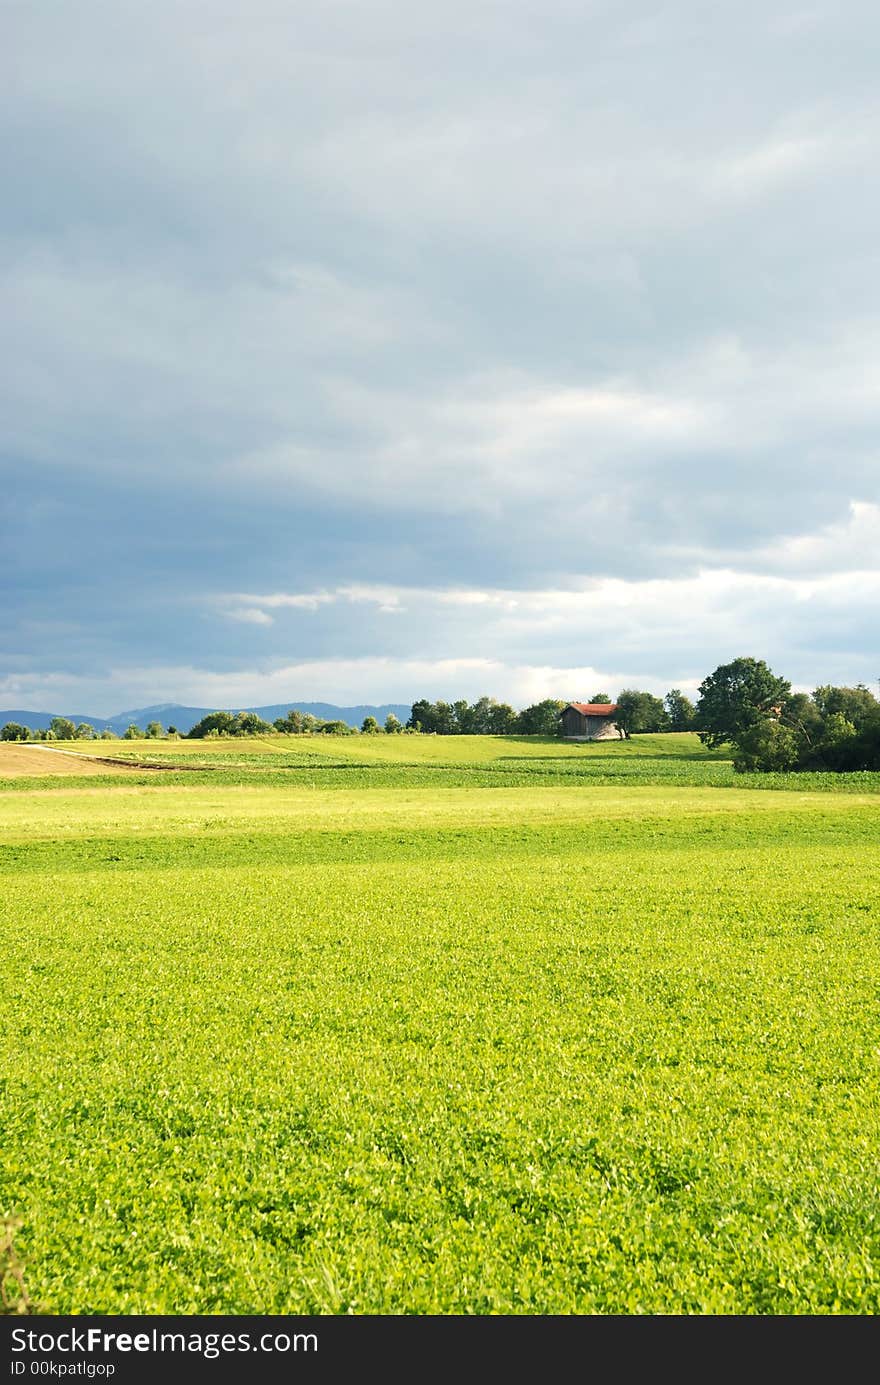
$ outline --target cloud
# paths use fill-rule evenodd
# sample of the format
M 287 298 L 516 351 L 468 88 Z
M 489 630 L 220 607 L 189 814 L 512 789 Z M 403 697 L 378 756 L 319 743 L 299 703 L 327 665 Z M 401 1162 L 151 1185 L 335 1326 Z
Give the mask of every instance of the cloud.
M 578 588 L 509 589 L 385 587 L 300 593 L 238 594 L 236 607 L 212 606 L 220 617 L 272 607 L 271 625 L 256 624 L 257 643 L 247 652 L 208 645 L 203 663 L 120 665 L 84 676 L 54 668 L 30 669 L 23 654 L 0 686 L 7 701 L 30 697 L 53 701 L 94 699 L 85 709 L 99 715 L 118 712 L 122 703 L 176 700 L 203 705 L 259 704 L 285 701 L 390 702 L 491 695 L 522 705 L 545 696 L 584 698 L 601 689 L 613 695 L 628 685 L 662 694 L 674 685 L 692 692 L 714 667 L 742 653 L 762 657 L 801 688 L 824 682 L 873 684 L 876 614 L 880 600 L 880 567 L 825 571 L 826 543 L 845 542 L 845 535 L 822 535 L 812 546 L 816 570 L 780 572 L 705 569 L 683 577 L 637 580 L 583 578 Z M 856 528 L 877 520 L 875 515 L 856 506 L 852 520 Z
M 771 191 L 783 191 L 791 179 L 805 175 L 833 157 L 831 142 L 826 136 L 774 137 L 745 153 L 721 162 L 712 173 L 712 186 L 721 196 L 746 197 Z
M 580 697 L 620 683 L 620 675 L 588 667 L 558 669 L 548 666 L 508 665 L 502 661 L 475 657 L 437 660 L 369 658 L 307 661 L 266 670 L 213 671 L 185 665 L 159 669 L 130 667 L 113 671 L 107 680 L 84 680 L 77 694 L 95 716 L 118 713 L 121 688 L 134 694 L 131 701 L 149 703 L 157 682 L 170 691 L 170 700 L 188 705 L 237 708 L 288 702 L 326 700 L 330 688 L 337 705 L 397 702 L 410 703 L 421 696 L 474 699 L 487 693 L 511 699 L 517 707 L 549 696 Z M 50 710 L 71 691 L 63 674 L 26 676 L 0 685 L 0 695 L 52 703 Z M 660 682 L 647 680 L 660 691 Z
M 0 520 L 0 651 L 5 671 L 85 680 L 132 703 L 139 670 L 203 669 L 205 676 L 274 678 L 274 669 L 387 659 L 386 671 L 490 656 L 512 690 L 515 669 L 596 667 L 629 680 L 702 676 L 728 639 L 808 678 L 850 677 L 868 668 L 880 484 L 880 310 L 876 10 L 869 4 L 767 6 L 752 0 L 709 16 L 705 4 L 589 6 L 546 0 L 476 6 L 452 0 L 439 13 L 387 0 L 334 5 L 263 0 L 206 14 L 200 0 L 119 1 L 112 26 L 97 0 L 11 7 L 0 65 L 0 111 L 11 137 L 0 152 L 0 324 L 4 507 Z M 131 697 L 110 672 L 132 669 Z
M 848 519 L 822 527 L 817 533 L 793 536 L 782 540 L 775 549 L 761 551 L 757 559 L 780 569 L 795 572 L 843 574 L 853 572 L 876 573 L 880 565 L 880 504 L 851 500 Z
M 255 607 L 242 606 L 229 608 L 222 613 L 229 619 L 241 622 L 264 626 L 273 624 L 273 617 L 263 610 Z
M 398 614 L 404 609 L 400 604 L 400 593 L 389 587 L 375 587 L 356 584 L 340 587 L 332 591 L 323 590 L 302 593 L 230 594 L 211 599 L 209 604 L 219 606 L 223 615 L 230 619 L 261 624 L 273 624 L 273 617 L 268 614 L 268 609 L 277 611 L 287 609 L 316 612 L 322 608 L 340 602 L 375 605 L 382 614 Z

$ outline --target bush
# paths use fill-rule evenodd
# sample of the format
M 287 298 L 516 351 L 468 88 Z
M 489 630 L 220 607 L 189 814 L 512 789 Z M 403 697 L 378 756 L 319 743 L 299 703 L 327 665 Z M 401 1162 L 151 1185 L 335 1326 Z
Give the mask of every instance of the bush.
M 734 769 L 739 772 L 752 772 L 759 771 L 770 772 L 791 769 L 798 761 L 800 748 L 796 734 L 789 728 L 775 720 L 765 719 L 756 723 L 741 735 L 735 746 L 733 761 Z

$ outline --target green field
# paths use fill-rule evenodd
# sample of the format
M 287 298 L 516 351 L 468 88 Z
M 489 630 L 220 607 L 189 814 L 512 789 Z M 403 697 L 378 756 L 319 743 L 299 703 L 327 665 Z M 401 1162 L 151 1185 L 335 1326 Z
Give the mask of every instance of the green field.
M 734 776 L 723 752 L 706 752 L 692 736 L 659 736 L 585 747 L 532 739 L 399 737 L 78 744 L 70 749 L 173 766 L 104 779 L 0 778 L 0 891 L 6 1000 L 0 1087 L 0 1212 L 22 1219 L 16 1242 L 33 1305 L 48 1313 L 877 1314 L 880 1305 L 880 775 Z

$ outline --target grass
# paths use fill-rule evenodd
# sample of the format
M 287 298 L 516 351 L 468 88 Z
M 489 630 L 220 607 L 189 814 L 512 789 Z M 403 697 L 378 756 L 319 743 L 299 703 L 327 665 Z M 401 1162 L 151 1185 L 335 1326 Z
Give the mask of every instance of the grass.
M 880 793 L 880 772 L 735 775 L 726 748 L 708 751 L 691 732 L 587 744 L 566 743 L 550 737 L 390 736 L 273 736 L 263 738 L 159 741 L 69 742 L 60 748 L 84 756 L 110 756 L 126 765 L 149 763 L 161 767 L 165 787 L 209 782 L 232 786 L 255 785 L 314 788 L 532 788 L 538 785 L 577 786 L 654 785 L 672 787 L 750 788 L 795 791 Z M 3 750 L 0 746 L 0 792 L 52 787 L 55 782 L 44 762 L 54 757 L 29 751 L 40 774 L 27 779 L 3 777 Z M 126 783 L 149 785 L 156 781 L 157 771 L 128 769 Z M 69 772 L 70 756 L 64 756 L 65 769 Z
M 278 751 L 224 742 L 159 744 L 158 753 L 203 758 L 220 769 L 79 784 L 75 778 L 0 793 L 0 905 L 8 976 L 0 1087 L 2 1214 L 21 1221 L 15 1242 L 31 1303 L 49 1313 L 876 1313 L 880 1307 L 880 890 L 877 787 L 786 781 L 785 789 L 745 787 L 724 762 L 672 736 L 602 748 L 407 737 L 284 744 Z M 514 754 L 523 783 L 497 777 Z M 546 774 L 572 762 L 594 775 Z

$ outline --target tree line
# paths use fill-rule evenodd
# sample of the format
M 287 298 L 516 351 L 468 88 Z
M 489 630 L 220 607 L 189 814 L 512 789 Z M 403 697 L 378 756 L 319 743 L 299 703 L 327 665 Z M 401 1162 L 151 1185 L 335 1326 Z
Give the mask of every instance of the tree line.
M 108 727 L 98 731 L 91 724 L 84 722 L 76 724 L 68 718 L 57 716 L 52 718 L 48 728 L 30 728 L 15 722 L 6 722 L 0 730 L 0 741 L 39 742 L 78 740 L 109 740 L 178 737 L 179 733 L 175 727 L 169 725 L 167 732 L 159 721 L 149 722 L 145 731 L 132 722 L 121 736 Z
M 804 770 L 858 771 L 880 769 L 880 702 L 864 684 L 849 686 L 820 685 L 810 694 L 792 692 L 790 682 L 774 673 L 764 661 L 745 657 L 720 666 L 701 683 L 695 723 L 702 742 L 711 747 L 732 745 L 734 767 L 738 772 Z
M 718 667 L 700 683 L 696 705 L 677 687 L 661 698 L 641 689 L 621 689 L 612 714 L 620 736 L 664 732 L 695 731 L 707 747 L 732 746 L 734 767 L 738 772 L 800 770 L 880 770 L 880 702 L 864 684 L 849 686 L 820 685 L 810 694 L 792 692 L 790 681 L 774 673 L 764 661 L 745 656 Z M 366 716 L 359 730 L 338 719 L 327 721 L 293 709 L 270 724 L 253 712 L 216 711 L 205 716 L 186 733 L 188 739 L 234 736 L 395 734 L 560 736 L 560 714 L 567 703 L 548 698 L 517 711 L 509 704 L 484 695 L 473 702 L 417 699 L 404 725 L 392 712 L 381 727 L 373 716 Z M 0 728 L 0 741 L 117 740 L 116 733 L 55 716 L 47 730 L 33 730 L 12 721 Z M 121 739 L 176 738 L 181 733 L 154 720 L 144 730 L 131 723 Z M 596 692 L 589 702 L 612 705 L 608 693 Z
M 482 697 L 474 703 L 437 701 L 433 703 L 423 699 L 413 703 L 407 727 L 418 732 L 441 735 L 484 734 L 557 735 L 561 733 L 559 718 L 567 703 L 554 699 L 546 699 L 517 712 L 509 705 L 489 697 Z M 616 700 L 614 720 L 622 739 L 632 734 L 695 729 L 696 709 L 680 689 L 673 689 L 662 699 L 646 691 L 623 689 Z M 612 705 L 612 698 L 605 692 L 597 692 L 587 702 Z
M 221 711 L 209 713 L 184 734 L 186 738 L 199 739 L 227 736 L 239 737 L 278 734 L 310 734 L 357 735 L 358 730 L 342 720 L 325 720 L 292 709 L 286 716 L 269 723 L 253 712 L 232 713 Z M 121 736 L 107 727 L 98 732 L 91 724 L 83 722 L 76 724 L 68 718 L 54 717 L 47 729 L 31 729 L 15 722 L 7 722 L 0 730 L 0 741 L 39 742 L 87 740 L 179 739 L 182 733 L 172 724 L 165 729 L 160 721 L 150 721 L 144 729 L 132 722 Z M 389 714 L 384 723 L 384 731 L 390 734 L 404 731 L 404 726 L 394 714 Z M 378 733 L 382 731 L 374 717 L 368 716 L 361 727 L 363 733 Z

